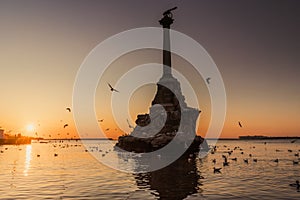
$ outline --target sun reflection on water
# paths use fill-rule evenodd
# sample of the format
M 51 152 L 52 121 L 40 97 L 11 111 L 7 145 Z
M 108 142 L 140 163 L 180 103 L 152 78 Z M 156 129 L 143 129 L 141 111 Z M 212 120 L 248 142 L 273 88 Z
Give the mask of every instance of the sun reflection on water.
M 23 172 L 24 176 L 28 176 L 28 171 L 29 171 L 31 159 L 32 145 L 27 145 L 26 148 L 26 154 L 25 161 L 24 170 Z

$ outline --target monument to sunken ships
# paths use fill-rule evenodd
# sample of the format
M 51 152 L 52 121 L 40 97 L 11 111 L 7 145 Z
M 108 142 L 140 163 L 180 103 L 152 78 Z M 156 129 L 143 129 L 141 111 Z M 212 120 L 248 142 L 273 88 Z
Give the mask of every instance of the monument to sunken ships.
M 170 40 L 170 32 L 169 34 L 170 26 L 174 20 L 171 12 L 177 8 L 175 7 L 163 13 L 163 18 L 159 21 L 163 28 L 163 74 L 157 84 L 157 91 L 151 106 L 149 109 L 149 114 L 138 115 L 135 122 L 137 125 L 129 135 L 119 137 L 116 146 L 124 150 L 138 153 L 155 151 L 165 146 L 176 136 L 177 140 L 176 140 L 178 147 L 186 148 L 185 154 L 189 155 L 191 153 L 199 152 L 200 148 L 200 144 L 206 151 L 208 148 L 206 141 L 201 137 L 196 135 L 195 129 L 198 116 L 201 111 L 194 108 L 188 107 L 185 101 L 185 97 L 182 95 L 180 84 L 177 79 L 173 77 L 172 72 L 171 63 Z M 186 139 L 190 139 L 191 145 L 188 147 L 186 143 Z

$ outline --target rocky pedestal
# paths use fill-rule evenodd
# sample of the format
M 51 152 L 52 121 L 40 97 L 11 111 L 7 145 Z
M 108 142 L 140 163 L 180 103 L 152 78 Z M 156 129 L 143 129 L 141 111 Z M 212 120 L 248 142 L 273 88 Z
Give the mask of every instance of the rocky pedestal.
M 196 109 L 186 106 L 185 99 L 181 92 L 180 83 L 174 77 L 170 76 L 168 77 L 162 77 L 157 84 L 157 92 L 150 108 L 149 114 L 138 115 L 136 121 L 136 126 L 132 132 L 127 136 L 123 136 L 119 137 L 118 142 L 116 146 L 124 150 L 137 153 L 146 152 L 151 152 L 160 149 L 169 143 L 176 136 L 177 145 L 182 147 L 186 146 L 186 153 L 191 153 L 198 152 L 201 144 L 202 144 L 203 148 L 208 148 L 206 142 L 200 136 L 196 136 L 195 130 L 196 126 L 196 122 L 200 111 Z M 191 145 L 188 147 L 185 140 L 189 140 L 193 140 Z

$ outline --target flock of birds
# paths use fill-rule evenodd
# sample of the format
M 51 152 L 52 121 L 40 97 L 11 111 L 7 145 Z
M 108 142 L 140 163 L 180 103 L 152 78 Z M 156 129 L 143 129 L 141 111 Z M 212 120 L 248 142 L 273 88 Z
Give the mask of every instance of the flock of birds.
M 111 92 L 119 92 L 118 90 L 113 87 L 110 83 L 107 83 L 108 86 Z M 134 126 L 130 124 L 129 120 L 127 118 L 127 123 L 129 128 L 133 129 L 134 127 Z M 104 122 L 104 119 L 98 119 L 99 124 L 100 123 Z M 71 112 L 71 108 L 69 107 L 67 107 L 66 110 L 70 112 Z M 64 124 L 63 128 L 65 128 L 70 125 L 67 124 Z M 110 129 L 111 128 L 106 128 L 105 131 L 109 131 Z M 113 129 L 116 130 L 117 130 L 117 128 Z M 49 136 L 50 138 L 50 135 Z
M 228 154 L 228 156 L 223 154 L 222 155 L 222 159 L 224 159 L 223 164 L 224 168 L 225 166 L 229 166 L 228 157 L 229 156 L 234 152 L 234 150 L 240 150 L 240 154 L 242 154 L 243 156 L 244 152 L 243 149 L 238 146 L 236 146 L 232 151 L 229 147 L 225 152 L 223 150 L 223 153 L 226 153 Z M 294 154 L 294 156 L 298 158 L 298 160 L 292 160 L 292 164 L 295 165 L 299 164 L 299 159 L 300 161 L 299 155 L 300 149 L 299 152 L 295 153 Z M 245 158 L 243 159 L 244 163 L 248 164 L 250 159 L 254 156 L 250 153 L 249 156 L 249 158 Z M 214 146 L 211 150 L 211 154 L 215 154 L 215 153 L 217 150 L 217 146 Z M 222 168 L 215 168 L 214 166 L 214 173 L 220 173 Z M 270 160 L 274 162 L 276 163 L 279 163 L 279 159 L 277 158 L 273 160 Z M 229 158 L 233 161 L 237 161 L 237 157 L 233 157 L 235 158 Z M 257 158 L 253 158 L 252 161 L 256 163 L 258 160 Z M 212 161 L 215 165 L 216 163 L 216 159 L 212 159 Z M 274 151 L 279 152 L 282 150 L 277 149 Z M 293 152 L 291 149 L 288 149 L 288 152 Z M 294 140 L 290 142 L 293 143 L 296 141 Z M 255 149 L 255 146 L 251 147 L 254 149 Z M 224 145 L 225 148 L 228 146 Z M 264 144 L 266 144 L 265 142 Z
M 229 166 L 230 164 L 229 160 L 234 161 L 232 162 L 237 162 L 238 159 L 237 157 L 229 157 L 231 156 L 233 152 L 238 151 L 239 154 L 244 155 L 245 155 L 244 150 L 238 146 L 235 146 L 233 149 L 229 148 L 225 145 L 223 147 L 227 150 L 222 150 L 218 153 L 221 153 L 222 163 L 223 167 Z M 243 160 L 243 163 L 248 164 L 249 164 L 252 159 L 252 163 L 256 163 L 260 161 L 256 158 L 250 153 L 247 158 L 239 158 Z M 293 159 L 291 164 L 296 165 L 298 165 L 300 161 L 299 155 L 300 149 L 292 155 L 297 159 Z M 213 166 L 213 173 L 217 174 L 221 173 L 222 167 L 217 167 Z M 296 187 L 299 192 L 300 188 L 299 180 L 296 180 L 296 183 L 289 184 L 291 185 L 289 186 Z M 217 146 L 213 146 L 211 149 L 210 153 L 213 154 L 217 153 L 219 151 Z M 269 161 L 272 162 L 278 163 L 281 161 L 277 158 Z M 211 160 L 213 164 L 216 165 L 217 161 L 217 159 L 215 158 Z M 284 150 L 275 149 L 275 152 L 281 152 Z M 294 150 L 288 149 L 287 152 L 292 153 L 293 151 Z M 295 143 L 296 140 L 292 140 L 291 143 Z M 255 149 L 255 145 L 249 148 Z M 264 144 L 267 145 L 266 141 Z

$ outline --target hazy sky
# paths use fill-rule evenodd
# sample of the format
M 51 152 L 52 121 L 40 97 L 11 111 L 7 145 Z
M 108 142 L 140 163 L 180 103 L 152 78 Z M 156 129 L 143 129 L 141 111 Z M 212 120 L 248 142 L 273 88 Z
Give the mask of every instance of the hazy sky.
M 174 0 L 165 1 L 141 0 L 80 1 L 76 0 L 30 1 L 0 0 L 0 89 L 1 93 L 0 108 L 0 126 L 6 130 L 10 130 L 14 133 L 21 132 L 28 135 L 35 134 L 26 130 L 26 126 L 32 123 L 35 127 L 35 132 L 44 137 L 70 134 L 75 135 L 75 129 L 71 113 L 66 112 L 65 108 L 72 105 L 72 91 L 77 71 L 87 54 L 100 42 L 113 35 L 125 30 L 140 27 L 159 27 L 158 21 L 161 17 L 162 12 L 174 6 L 179 6 L 174 13 L 175 21 L 172 28 L 188 35 L 201 44 L 209 53 L 219 68 L 225 84 L 227 95 L 227 115 L 222 137 L 236 137 L 240 135 L 263 135 L 300 136 L 300 0 Z M 199 83 L 199 87 L 196 91 L 199 98 L 199 105 L 202 111 L 200 119 L 198 134 L 203 135 L 206 131 L 210 116 L 210 106 L 207 91 L 203 82 Z M 132 122 L 137 113 L 144 113 L 151 102 L 156 88 L 149 85 L 135 94 L 135 100 L 142 96 L 142 102 L 135 102 L 136 107 L 132 106 Z M 108 111 L 101 110 L 103 105 L 96 106 L 100 118 L 107 117 L 102 127 L 112 129 L 107 133 L 113 137 L 123 133 L 115 130 L 114 124 Z M 130 55 L 114 65 L 125 68 L 135 62 Z M 110 93 L 106 89 L 106 80 L 102 80 L 104 86 L 98 90 L 99 96 L 110 97 Z M 107 76 L 113 83 L 117 81 L 108 71 Z M 162 57 L 154 52 L 149 53 L 158 56 L 152 59 L 158 61 Z M 242 121 L 244 128 L 239 128 L 236 121 Z M 62 128 L 65 123 L 70 124 L 66 129 Z M 145 51 L 141 57 L 147 60 Z

